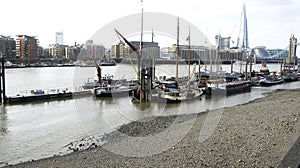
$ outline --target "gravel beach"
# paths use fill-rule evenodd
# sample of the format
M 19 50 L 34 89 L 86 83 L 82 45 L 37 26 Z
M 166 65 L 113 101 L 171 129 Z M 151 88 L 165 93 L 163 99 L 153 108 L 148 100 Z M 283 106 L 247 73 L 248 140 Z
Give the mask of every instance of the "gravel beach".
M 10 167 L 101 167 L 276 167 L 281 165 L 293 167 L 298 167 L 300 163 L 299 146 L 295 145 L 293 151 L 291 148 L 300 135 L 300 89 L 295 90 L 280 90 L 269 93 L 263 98 L 252 101 L 250 103 L 222 109 L 222 113 L 219 121 L 211 135 L 202 141 L 198 139 L 202 129 L 207 121 L 207 116 L 217 111 L 208 111 L 200 114 L 163 117 L 158 117 L 128 124 L 121 127 L 116 131 L 106 136 L 106 143 L 103 145 L 61 156 L 55 156 L 50 158 L 18 164 Z M 128 140 L 127 136 L 132 137 L 152 137 L 151 141 L 144 140 L 145 144 L 153 142 L 153 146 L 146 145 L 148 149 L 143 146 L 131 146 L 125 144 L 130 144 L 131 139 Z M 168 138 L 176 134 L 180 134 L 184 131 L 183 127 L 190 125 L 189 129 L 179 141 L 171 143 L 172 139 Z M 129 153 L 133 149 L 140 149 L 141 151 Z M 161 132 L 165 134 L 156 137 L 153 135 L 160 135 Z M 288 152 L 290 156 L 285 156 Z M 285 164 L 281 164 L 283 159 Z M 173 126 L 173 129 L 167 129 Z M 173 143 L 175 145 L 168 146 Z M 126 152 L 126 156 L 122 154 Z

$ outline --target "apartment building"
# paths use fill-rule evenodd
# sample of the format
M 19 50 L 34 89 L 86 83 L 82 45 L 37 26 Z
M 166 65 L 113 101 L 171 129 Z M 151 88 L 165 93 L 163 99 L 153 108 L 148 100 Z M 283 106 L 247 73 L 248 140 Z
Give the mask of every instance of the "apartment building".
M 15 58 L 16 54 L 15 51 L 16 47 L 16 43 L 14 39 L 9 36 L 6 36 L 0 35 L 0 52 L 2 52 L 3 56 L 7 57 L 8 58 Z
M 16 57 L 23 60 L 26 59 L 30 60 L 31 59 L 35 59 L 38 55 L 38 38 L 37 40 L 35 36 L 20 35 L 16 35 Z

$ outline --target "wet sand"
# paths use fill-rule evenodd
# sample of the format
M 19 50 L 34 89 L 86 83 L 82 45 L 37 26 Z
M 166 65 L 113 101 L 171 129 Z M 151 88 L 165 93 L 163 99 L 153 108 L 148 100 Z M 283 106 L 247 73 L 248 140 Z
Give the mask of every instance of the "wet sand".
M 26 162 L 11 167 L 275 167 L 282 165 L 281 162 L 284 158 L 284 166 L 298 167 L 300 163 L 300 156 L 295 156 L 300 145 L 296 145 L 290 150 L 293 145 L 300 135 L 300 89 L 297 90 L 281 90 L 270 93 L 263 98 L 255 100 L 249 103 L 232 107 L 224 108 L 219 123 L 208 138 L 203 141 L 199 141 L 199 137 L 203 127 L 207 126 L 207 119 L 210 115 L 218 112 L 218 110 L 192 115 L 188 115 L 164 117 L 159 117 L 131 123 L 123 126 L 118 130 L 106 136 L 107 143 L 101 146 L 96 147 L 62 156 L 56 156 L 36 161 Z M 157 154 L 151 154 L 151 152 L 162 150 L 158 147 L 164 147 L 169 145 L 163 141 L 169 137 L 162 137 L 153 140 L 154 144 L 161 140 L 161 146 L 152 146 L 146 151 L 142 151 L 141 154 L 131 153 L 132 149 L 139 149 L 144 150 L 143 146 L 130 146 L 128 140 L 125 135 L 132 137 L 146 137 L 157 134 L 167 132 L 165 135 L 172 135 L 181 133 L 184 123 L 192 123 L 191 128 L 180 141 Z M 174 123 L 178 123 L 175 131 L 167 129 Z M 113 150 L 129 155 L 116 154 Z M 141 157 L 143 154 L 150 156 Z M 121 136 L 118 132 L 124 133 Z M 289 152 L 289 156 L 285 155 Z

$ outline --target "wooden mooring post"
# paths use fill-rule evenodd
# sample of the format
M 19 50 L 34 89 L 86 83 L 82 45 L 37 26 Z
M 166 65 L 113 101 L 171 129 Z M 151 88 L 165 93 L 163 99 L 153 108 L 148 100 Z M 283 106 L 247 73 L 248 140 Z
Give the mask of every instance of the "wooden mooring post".
M 1 79 L 0 84 L 0 101 L 2 104 L 6 104 L 6 94 L 5 89 L 6 91 L 5 86 L 5 72 L 4 57 L 3 52 L 1 52 L 1 70 L 0 75 Z
M 141 77 L 141 86 L 142 96 L 140 100 L 142 102 L 151 101 L 152 93 L 151 95 L 152 88 L 152 84 L 153 68 L 153 64 L 152 59 L 143 58 L 141 62 L 142 62 Z

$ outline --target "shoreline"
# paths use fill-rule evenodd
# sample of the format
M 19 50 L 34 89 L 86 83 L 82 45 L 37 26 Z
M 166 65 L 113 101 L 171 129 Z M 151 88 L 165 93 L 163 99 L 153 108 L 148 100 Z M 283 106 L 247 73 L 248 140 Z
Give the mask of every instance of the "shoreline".
M 222 116 L 216 128 L 208 138 L 202 142 L 199 142 L 199 135 L 208 115 L 216 110 L 202 113 L 178 116 L 157 117 L 152 120 L 148 119 L 141 121 L 132 122 L 126 125 L 121 126 L 118 130 L 123 133 L 133 137 L 144 137 L 150 135 L 154 135 L 164 131 L 169 128 L 170 124 L 177 122 L 181 124 L 195 119 L 190 129 L 184 137 L 177 143 L 173 146 L 159 153 L 144 157 L 133 157 L 116 154 L 108 150 L 108 147 L 118 147 L 125 138 L 120 137 L 115 131 L 107 135 L 107 142 L 103 145 L 61 156 L 55 156 L 35 161 L 31 161 L 17 164 L 10 167 L 112 167 L 168 167 L 181 166 L 193 167 L 197 166 L 206 167 L 268 167 L 273 167 L 278 166 L 281 161 L 294 143 L 300 135 L 300 100 L 295 99 L 300 93 L 300 89 L 292 89 L 290 90 L 278 90 L 265 94 L 265 97 L 256 99 L 244 104 L 223 108 Z M 128 151 L 132 150 L 133 146 L 128 146 Z M 290 163 L 296 165 L 300 163 Z M 181 118 L 176 121 L 177 117 Z M 180 132 L 180 129 L 175 130 Z

